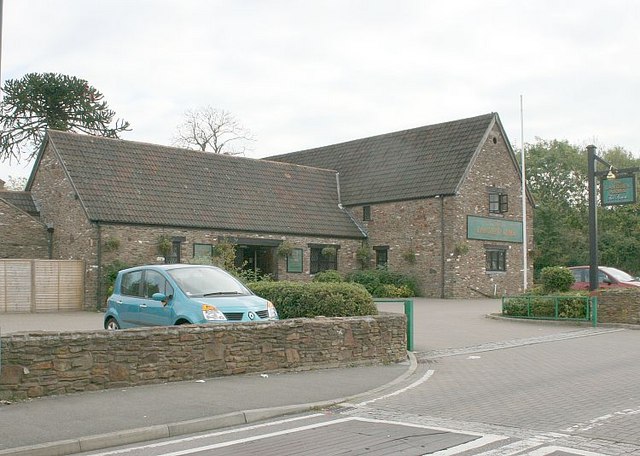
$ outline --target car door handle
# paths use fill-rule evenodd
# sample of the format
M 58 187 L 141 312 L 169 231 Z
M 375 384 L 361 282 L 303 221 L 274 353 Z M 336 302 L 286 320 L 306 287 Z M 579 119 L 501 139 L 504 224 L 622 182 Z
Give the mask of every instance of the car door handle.
M 142 308 L 147 308 L 147 305 L 145 304 L 140 304 L 139 307 Z
M 123 301 L 122 300 L 118 300 L 117 302 L 116 300 L 116 304 L 123 304 Z

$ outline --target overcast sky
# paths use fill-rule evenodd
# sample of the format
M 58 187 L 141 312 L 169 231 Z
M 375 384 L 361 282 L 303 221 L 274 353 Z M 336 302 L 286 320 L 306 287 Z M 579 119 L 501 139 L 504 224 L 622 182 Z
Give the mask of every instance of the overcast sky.
M 118 116 L 131 122 L 132 130 L 121 135 L 125 139 L 168 145 L 186 109 L 207 105 L 230 111 L 257 137 L 251 157 L 261 157 L 493 112 L 498 112 L 513 146 L 520 148 L 520 95 L 524 100 L 524 142 L 542 139 L 566 139 L 578 145 L 620 146 L 640 156 L 639 106 L 640 100 L 640 1 L 634 0 L 475 0 L 257 1 L 227 0 L 4 0 L 1 81 L 18 78 L 29 72 L 58 72 L 83 78 L 105 95 L 105 99 Z M 31 165 L 0 163 L 0 179 L 30 174 Z

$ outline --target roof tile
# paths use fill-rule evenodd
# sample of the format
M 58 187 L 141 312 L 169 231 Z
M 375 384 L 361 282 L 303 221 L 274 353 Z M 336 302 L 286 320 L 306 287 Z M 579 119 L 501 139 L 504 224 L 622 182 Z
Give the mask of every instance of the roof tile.
M 49 130 L 48 136 L 70 176 L 91 220 L 132 224 L 144 224 L 260 232 L 362 238 L 362 233 L 345 211 L 339 208 L 335 172 L 307 167 L 168 147 L 137 142 Z

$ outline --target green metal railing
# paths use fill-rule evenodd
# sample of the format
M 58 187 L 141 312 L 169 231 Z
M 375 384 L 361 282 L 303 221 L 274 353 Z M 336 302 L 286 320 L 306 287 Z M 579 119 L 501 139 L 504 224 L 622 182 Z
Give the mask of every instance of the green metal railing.
M 414 347 L 413 336 L 414 333 L 413 328 L 413 323 L 414 319 L 413 312 L 413 300 L 401 298 L 397 299 L 391 298 L 374 298 L 374 302 L 379 303 L 404 303 L 404 313 L 407 318 L 407 327 L 406 331 L 407 349 L 409 351 L 413 351 Z
M 597 297 L 581 296 L 544 296 L 522 295 L 522 296 L 502 297 L 502 315 L 514 318 L 545 320 L 568 321 L 590 321 L 593 327 L 597 327 Z

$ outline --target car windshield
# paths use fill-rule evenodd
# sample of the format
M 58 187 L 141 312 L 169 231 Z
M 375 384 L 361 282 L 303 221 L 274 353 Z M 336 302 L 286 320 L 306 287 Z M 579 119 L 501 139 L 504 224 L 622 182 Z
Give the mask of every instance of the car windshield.
M 167 271 L 174 280 L 186 295 L 191 296 L 199 295 L 202 296 L 227 295 L 229 294 L 234 295 L 240 294 L 245 295 L 250 293 L 241 283 L 225 271 L 216 268 L 208 267 L 190 267 L 186 268 L 178 268 Z
M 600 269 L 602 269 L 611 276 L 614 277 L 617 281 L 622 282 L 626 282 L 637 281 L 638 279 L 634 277 L 623 271 L 614 268 L 604 267 Z

